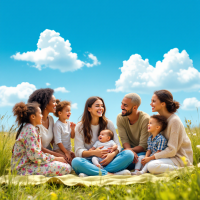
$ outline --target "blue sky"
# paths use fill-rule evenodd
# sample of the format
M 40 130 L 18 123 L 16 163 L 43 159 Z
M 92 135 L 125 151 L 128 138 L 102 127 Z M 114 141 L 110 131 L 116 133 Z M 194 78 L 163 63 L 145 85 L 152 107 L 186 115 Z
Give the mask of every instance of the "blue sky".
M 130 92 L 136 92 L 142 97 L 142 104 L 140 109 L 151 115 L 150 100 L 154 90 L 161 89 L 169 89 L 173 94 L 175 99 L 183 105 L 177 112 L 183 122 L 186 117 L 196 122 L 198 118 L 196 107 L 200 107 L 200 14 L 199 10 L 200 4 L 199 0 L 189 1 L 133 1 L 82 0 L 66 1 L 18 1 L 0 1 L 0 8 L 0 98 L 0 115 L 11 114 L 13 104 L 20 101 L 26 101 L 29 93 L 35 89 L 50 87 L 57 90 L 54 95 L 61 100 L 70 100 L 73 105 L 72 114 L 70 121 L 78 122 L 83 111 L 85 102 L 88 97 L 95 95 L 101 96 L 105 101 L 107 110 L 106 115 L 116 125 L 116 115 L 121 112 L 120 105 L 124 95 Z M 10 125 L 15 121 L 12 116 L 9 120 Z M 50 83 L 49 87 L 45 83 Z

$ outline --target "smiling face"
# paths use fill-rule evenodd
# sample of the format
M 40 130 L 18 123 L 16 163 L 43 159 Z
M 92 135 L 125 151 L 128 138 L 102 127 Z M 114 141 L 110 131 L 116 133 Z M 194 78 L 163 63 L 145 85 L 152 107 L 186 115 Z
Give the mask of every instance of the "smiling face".
M 133 103 L 132 103 L 130 98 L 128 98 L 124 97 L 121 104 L 122 114 L 122 116 L 127 116 L 131 114 L 132 114 L 133 108 L 134 107 Z
M 65 106 L 63 109 L 61 109 L 63 110 L 58 112 L 59 118 L 61 118 L 65 120 L 68 120 L 70 118 L 71 114 L 71 109 L 70 105 Z
M 50 113 L 55 113 L 56 109 L 56 104 L 57 106 L 56 101 L 56 99 L 54 95 L 53 94 L 50 100 L 45 109 Z
M 93 106 L 89 107 L 88 108 L 89 113 L 90 111 L 91 117 L 102 117 L 102 116 L 104 113 L 104 106 L 103 102 L 99 99 L 97 99 L 92 105 Z
M 165 105 L 165 103 L 160 101 L 157 96 L 156 94 L 153 94 L 150 105 L 151 105 L 152 108 L 152 112 L 159 112 Z
M 148 132 L 153 133 L 154 133 L 158 134 L 160 131 L 161 127 L 158 123 L 156 119 L 152 118 L 150 118 L 148 126 Z
M 109 137 L 106 130 L 102 130 L 104 131 L 101 131 L 99 136 L 98 137 L 99 141 L 103 143 L 108 142 L 110 139 L 110 135 Z

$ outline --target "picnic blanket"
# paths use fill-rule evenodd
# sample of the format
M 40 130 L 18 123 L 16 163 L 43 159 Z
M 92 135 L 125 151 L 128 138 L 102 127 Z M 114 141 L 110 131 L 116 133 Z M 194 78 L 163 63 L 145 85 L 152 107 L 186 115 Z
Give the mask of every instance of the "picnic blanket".
M 32 185 L 38 185 L 42 184 L 49 183 L 63 184 L 67 186 L 75 186 L 79 185 L 86 186 L 98 185 L 96 186 L 113 185 L 120 185 L 122 184 L 127 185 L 132 184 L 149 182 L 164 181 L 169 181 L 176 177 L 179 177 L 184 170 L 193 171 L 195 167 L 187 167 L 185 168 L 181 168 L 177 170 L 163 173 L 164 174 L 155 175 L 148 173 L 139 176 L 123 175 L 113 175 L 97 176 L 79 177 L 76 175 L 72 174 L 64 175 L 65 176 L 46 177 L 42 175 L 32 175 L 22 176 L 18 175 L 14 176 L 15 175 L 9 175 L 1 176 L 0 179 L 0 184 L 7 184 L 11 183 L 16 185 L 19 184 L 20 186 L 24 186 L 29 184 Z M 200 163 L 199 162 L 198 167 L 200 167 Z

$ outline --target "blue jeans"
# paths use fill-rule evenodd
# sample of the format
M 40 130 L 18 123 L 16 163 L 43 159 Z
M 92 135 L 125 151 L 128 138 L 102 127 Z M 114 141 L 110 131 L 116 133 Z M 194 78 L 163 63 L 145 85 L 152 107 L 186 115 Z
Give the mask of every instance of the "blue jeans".
M 128 150 L 126 151 L 125 151 L 118 153 L 112 161 L 106 166 L 102 169 L 99 168 L 93 164 L 92 165 L 91 159 L 92 157 L 87 158 L 83 158 L 77 157 L 72 160 L 72 167 L 76 173 L 77 174 L 83 173 L 89 176 L 107 175 L 108 172 L 113 173 L 126 169 L 132 162 L 134 158 L 134 155 L 132 151 Z

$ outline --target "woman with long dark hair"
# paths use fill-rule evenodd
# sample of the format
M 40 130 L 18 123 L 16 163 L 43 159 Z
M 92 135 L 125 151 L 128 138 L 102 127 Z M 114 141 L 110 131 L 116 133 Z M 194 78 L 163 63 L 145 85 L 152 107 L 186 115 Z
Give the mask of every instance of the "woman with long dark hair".
M 75 130 L 75 154 L 77 157 L 72 160 L 72 166 L 76 173 L 80 176 L 95 176 L 100 174 L 104 175 L 112 173 L 126 175 L 130 174 L 129 170 L 124 170 L 130 165 L 134 157 L 133 153 L 129 150 L 121 152 L 121 146 L 114 126 L 112 122 L 105 117 L 106 108 L 103 99 L 95 96 L 96 97 L 90 97 L 86 102 L 84 112 L 82 116 L 81 122 L 78 123 Z M 102 150 L 103 146 L 94 150 L 89 150 L 94 144 L 98 140 L 98 136 L 100 132 L 105 129 L 110 129 L 114 134 L 114 142 L 118 145 L 118 149 L 111 153 L 108 153 L 108 150 Z M 106 158 L 100 163 L 105 167 L 102 169 L 92 164 L 91 160 L 93 156 L 102 157 Z
M 183 167 L 187 164 L 189 166 L 193 164 L 193 152 L 190 140 L 185 131 L 184 125 L 182 123 L 179 117 L 175 113 L 180 106 L 179 102 L 175 101 L 171 93 L 167 90 L 159 90 L 154 92 L 151 101 L 152 112 L 157 112 L 161 115 L 166 117 L 168 122 L 168 126 L 162 133 L 164 137 L 168 140 L 167 148 L 159 153 L 154 153 L 155 160 L 151 161 L 148 166 L 148 172 L 156 174 L 162 173 L 166 171 L 171 171 L 179 167 Z

